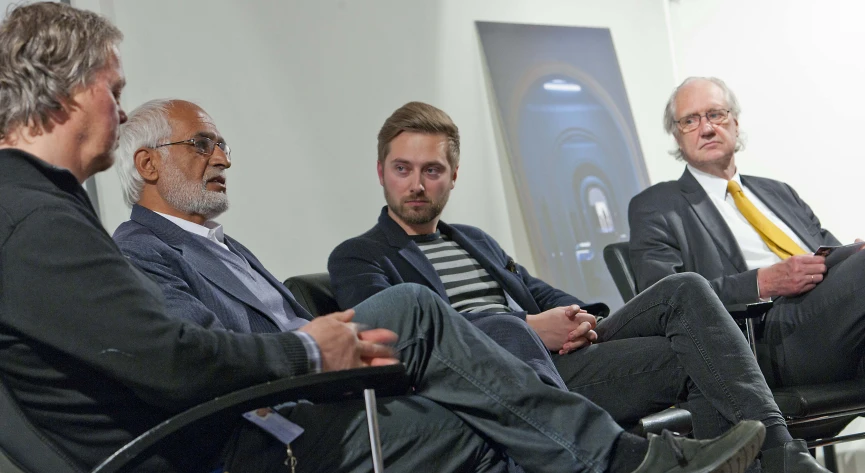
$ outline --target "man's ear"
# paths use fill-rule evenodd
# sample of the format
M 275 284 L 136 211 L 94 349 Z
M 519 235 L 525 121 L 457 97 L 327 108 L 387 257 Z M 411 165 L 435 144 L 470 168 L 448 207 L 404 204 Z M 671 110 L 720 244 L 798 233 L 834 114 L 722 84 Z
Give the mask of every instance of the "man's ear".
M 452 176 L 451 189 L 453 189 L 458 176 L 459 166 L 457 166 L 453 171 Z
M 383 164 L 380 160 L 378 161 L 377 162 L 377 170 L 378 178 L 379 176 L 380 185 L 384 186 L 384 178 L 383 174 L 384 170 Z
M 145 181 L 152 182 L 158 180 L 158 167 L 161 164 L 155 161 L 162 159 L 158 151 L 151 148 L 139 148 L 135 153 L 133 158 L 136 170 Z

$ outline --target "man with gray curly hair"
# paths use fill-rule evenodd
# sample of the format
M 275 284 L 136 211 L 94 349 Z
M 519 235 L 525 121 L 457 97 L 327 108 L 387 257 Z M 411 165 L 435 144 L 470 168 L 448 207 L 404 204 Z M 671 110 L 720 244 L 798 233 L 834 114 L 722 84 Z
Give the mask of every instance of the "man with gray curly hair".
M 865 351 L 865 291 L 861 291 L 865 264 L 865 251 L 856 251 L 858 243 L 826 259 L 818 248 L 842 244 L 829 232 L 792 187 L 776 180 L 740 174 L 735 153 L 743 148 L 739 123 L 741 110 L 736 96 L 720 78 L 690 77 L 674 90 L 664 111 L 664 129 L 675 138 L 677 149 L 672 153 L 687 164 L 680 179 L 656 184 L 633 198 L 629 206 L 630 256 L 640 291 L 670 274 L 695 271 L 707 279 L 724 304 L 739 304 L 771 299 L 773 304 L 758 332 L 760 363 L 769 382 L 787 386 L 848 380 L 860 372 Z
M 125 82 L 117 47 L 123 36 L 118 29 L 96 14 L 53 3 L 44 3 L 12 9 L 0 33 L 0 148 L 18 148 L 38 157 L 41 161 L 69 170 L 79 182 L 112 165 L 117 141 L 117 127 L 127 119 L 118 101 Z

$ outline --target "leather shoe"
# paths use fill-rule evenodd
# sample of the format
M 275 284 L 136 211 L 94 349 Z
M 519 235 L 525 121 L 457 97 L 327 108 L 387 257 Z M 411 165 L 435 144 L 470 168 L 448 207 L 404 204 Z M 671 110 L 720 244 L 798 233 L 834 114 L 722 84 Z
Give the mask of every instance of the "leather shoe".
M 763 473 L 829 473 L 829 470 L 820 465 L 816 460 L 808 451 L 805 441 L 801 440 L 795 440 L 787 442 L 782 446 L 772 448 L 762 452 L 761 461 L 761 465 Z
M 765 436 L 765 428 L 761 422 L 746 420 L 737 424 L 726 433 L 714 439 L 706 440 L 696 440 L 678 437 L 666 430 L 660 435 L 648 434 L 649 444 L 647 456 L 634 473 L 742 473 L 758 454 Z

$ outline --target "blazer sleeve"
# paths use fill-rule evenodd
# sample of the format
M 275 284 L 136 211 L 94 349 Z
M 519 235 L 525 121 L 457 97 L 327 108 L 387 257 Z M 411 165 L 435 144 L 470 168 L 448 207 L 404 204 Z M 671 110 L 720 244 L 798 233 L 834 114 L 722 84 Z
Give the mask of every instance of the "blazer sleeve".
M 821 246 L 838 246 L 843 244 L 828 230 L 823 228 L 819 219 L 812 210 L 809 205 L 802 200 L 796 191 L 792 187 L 785 183 L 784 185 L 789 191 L 795 203 L 799 208 L 801 213 L 809 224 L 810 230 L 816 230 L 815 236 L 819 241 Z
M 180 255 L 170 255 L 174 250 L 155 238 L 152 245 L 142 241 L 121 240 L 117 242 L 122 253 L 142 271 L 150 277 L 161 289 L 165 302 L 166 313 L 171 316 L 194 323 L 204 328 L 223 328 L 219 318 L 216 313 L 206 306 L 184 278 L 176 260 Z
M 81 215 L 62 208 L 38 210 L 18 223 L 13 233 L 0 247 L 2 270 L 2 325 L 27 343 L 49 347 L 57 353 L 70 357 L 130 389 L 147 402 L 173 412 L 225 393 L 262 382 L 304 373 L 308 370 L 303 344 L 295 334 L 238 334 L 204 329 L 165 315 L 161 293 L 150 280 L 127 261 L 107 234 Z
M 552 286 L 539 278 L 532 276 L 528 270 L 522 265 L 515 263 L 514 259 L 503 250 L 494 238 L 484 233 L 485 240 L 495 253 L 497 259 L 504 262 L 505 269 L 511 266 L 527 288 L 541 312 L 557 307 L 576 304 L 597 317 L 604 317 L 609 314 L 609 309 L 606 304 L 600 303 L 587 304 L 578 298 Z
M 402 279 L 394 280 L 390 276 L 398 273 L 393 267 L 389 271 L 384 267 L 390 265 L 389 261 L 373 257 L 377 252 L 357 240 L 348 240 L 335 248 L 329 256 L 327 267 L 331 280 L 331 284 L 340 309 L 346 310 L 355 306 L 372 296 L 394 285 L 402 283 Z
M 679 239 L 666 216 L 650 203 L 651 199 L 637 196 L 629 203 L 630 249 L 630 259 L 639 293 L 667 276 L 687 271 L 683 256 L 688 250 L 697 251 L 693 248 L 689 248 L 686 238 Z M 729 305 L 755 302 L 759 300 L 757 286 L 756 270 L 750 270 L 745 272 L 731 275 L 724 275 L 708 280 L 711 286 L 724 304 Z

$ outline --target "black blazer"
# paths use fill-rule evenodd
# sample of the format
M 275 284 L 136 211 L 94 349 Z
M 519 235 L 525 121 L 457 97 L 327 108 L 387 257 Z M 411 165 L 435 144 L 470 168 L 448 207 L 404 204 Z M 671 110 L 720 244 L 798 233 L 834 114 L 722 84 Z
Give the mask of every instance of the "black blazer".
M 445 289 L 433 266 L 417 245 L 396 222 L 389 217 L 385 206 L 382 211 L 377 224 L 364 234 L 343 242 L 330 255 L 328 267 L 334 292 L 341 308 L 350 308 L 385 288 L 402 283 L 416 283 L 430 288 L 446 301 L 448 300 Z M 438 230 L 458 244 L 472 256 L 501 285 L 504 290 L 523 310 L 513 314 L 524 319 L 527 313 L 534 314 L 556 307 L 577 304 L 596 316 L 606 316 L 610 309 L 603 303 L 587 304 L 531 275 L 524 267 L 516 263 L 498 244 L 492 237 L 476 227 L 465 225 L 450 225 L 439 221 Z M 489 314 L 465 314 L 471 321 Z
M 679 272 L 697 272 L 707 279 L 724 304 L 750 303 L 758 300 L 756 270 L 748 270 L 742 253 L 729 227 L 702 187 L 686 168 L 680 179 L 656 184 L 634 197 L 629 204 L 630 244 L 630 257 L 639 290 L 643 290 L 664 277 Z M 823 228 L 810 208 L 788 184 L 771 179 L 742 175 L 741 181 L 783 221 L 789 226 L 812 252 L 822 245 L 840 245 L 839 241 L 827 230 Z

